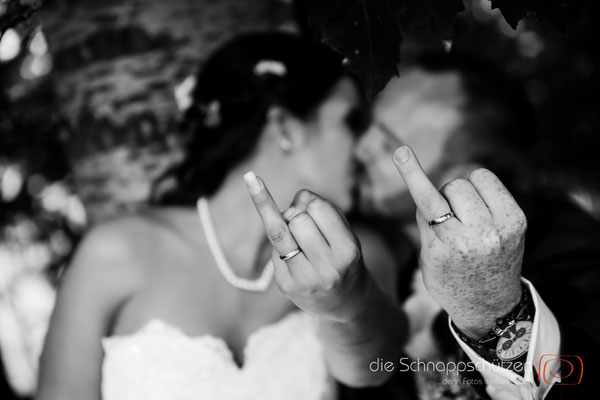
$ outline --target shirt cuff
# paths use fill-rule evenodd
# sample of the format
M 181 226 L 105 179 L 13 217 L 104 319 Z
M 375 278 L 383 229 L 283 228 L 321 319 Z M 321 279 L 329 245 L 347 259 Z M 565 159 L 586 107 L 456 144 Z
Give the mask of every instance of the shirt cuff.
M 503 392 L 507 392 L 516 399 L 544 399 L 558 378 L 550 374 L 550 371 L 558 371 L 559 357 L 547 357 L 557 355 L 560 349 L 561 336 L 557 320 L 529 281 L 523 278 L 522 279 L 529 289 L 535 308 L 535 313 L 533 323 L 531 340 L 522 376 L 513 371 L 503 368 L 484 359 L 466 343 L 460 339 L 453 327 L 449 318 L 450 329 L 456 341 L 474 364 L 476 369 L 480 372 L 488 386 L 492 386 L 492 390 Z M 540 368 L 544 371 L 546 376 L 540 376 Z

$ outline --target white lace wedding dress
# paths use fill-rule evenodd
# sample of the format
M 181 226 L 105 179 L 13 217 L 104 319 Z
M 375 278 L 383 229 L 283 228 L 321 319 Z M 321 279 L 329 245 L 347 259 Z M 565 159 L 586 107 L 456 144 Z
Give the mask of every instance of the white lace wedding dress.
M 190 337 L 177 328 L 158 320 L 152 320 L 134 335 L 108 337 L 103 339 L 104 355 L 102 389 L 103 400 L 201 400 L 205 399 L 242 400 L 329 400 L 335 398 L 335 385 L 326 368 L 320 343 L 317 339 L 315 321 L 311 316 L 302 312 L 294 312 L 276 323 L 261 328 L 249 337 L 244 352 L 244 364 L 241 368 L 236 365 L 231 352 L 223 339 L 208 335 Z

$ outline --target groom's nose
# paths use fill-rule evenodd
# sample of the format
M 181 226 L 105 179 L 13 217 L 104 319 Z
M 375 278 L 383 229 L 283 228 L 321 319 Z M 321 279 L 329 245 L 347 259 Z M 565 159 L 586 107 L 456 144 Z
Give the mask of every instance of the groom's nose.
M 365 164 L 372 160 L 375 154 L 376 139 L 373 130 L 373 124 L 367 131 L 361 136 L 356 145 L 354 154 L 356 159 L 364 164 Z

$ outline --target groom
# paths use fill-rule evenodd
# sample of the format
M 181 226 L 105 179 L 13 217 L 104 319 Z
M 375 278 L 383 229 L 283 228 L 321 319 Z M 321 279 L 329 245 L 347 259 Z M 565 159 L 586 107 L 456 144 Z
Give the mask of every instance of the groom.
M 502 359 L 514 363 L 524 358 L 533 372 L 513 371 L 507 362 L 501 372 L 519 387 L 521 379 L 533 378 L 533 390 L 529 391 L 534 398 L 592 398 L 591 392 L 594 388 L 590 381 L 595 375 L 600 333 L 600 322 L 597 311 L 600 304 L 600 226 L 564 194 L 549 192 L 539 187 L 529 165 L 534 140 L 534 113 L 520 84 L 489 63 L 463 54 L 430 53 L 421 56 L 411 65 L 404 68 L 399 77 L 393 79 L 376 101 L 372 128 L 362 137 L 356 154 L 365 165 L 364 199 L 371 210 L 379 214 L 404 218 L 403 231 L 412 234 L 416 247 L 421 241 L 425 281 L 431 294 L 450 315 L 453 321 L 452 332 L 456 341 L 473 361 L 502 366 Z M 469 188 L 461 177 L 467 177 L 477 167 L 488 168 L 498 174 L 525 211 L 529 225 L 522 267 L 512 269 L 508 266 L 495 269 L 487 266 L 469 278 L 449 268 L 435 278 L 427 269 L 430 250 L 427 245 L 428 230 L 414 223 L 414 205 L 410 198 L 413 191 L 398 178 L 388 159 L 389 147 L 410 144 L 419 155 L 424 170 L 446 198 L 457 191 L 468 197 Z M 497 328 L 493 318 L 507 317 L 496 306 L 518 301 L 515 292 L 521 274 L 531 282 L 526 284 L 528 299 L 533 303 L 501 338 L 487 335 L 488 327 Z M 557 385 L 548 373 L 558 374 L 551 361 L 556 358 L 564 358 L 562 376 L 572 374 Z M 460 329 L 461 314 L 476 319 L 478 328 Z M 456 298 L 441 296 L 439 292 L 449 289 L 456 279 L 463 279 L 462 284 L 457 282 Z M 494 284 L 488 279 L 497 272 L 505 276 L 505 286 Z M 469 307 L 468 297 L 479 298 L 476 308 Z M 519 326 L 525 328 L 526 335 L 517 336 Z M 565 357 L 551 357 L 547 354 L 563 354 Z M 507 302 L 503 296 L 513 299 Z

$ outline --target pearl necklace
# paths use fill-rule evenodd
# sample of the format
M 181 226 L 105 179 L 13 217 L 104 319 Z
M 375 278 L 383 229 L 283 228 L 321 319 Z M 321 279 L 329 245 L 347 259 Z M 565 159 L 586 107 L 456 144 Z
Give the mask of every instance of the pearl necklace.
M 197 207 L 200 220 L 207 242 L 216 263 L 220 271 L 227 282 L 236 288 L 249 291 L 260 292 L 266 291 L 270 285 L 274 275 L 272 259 L 266 264 L 260 277 L 255 280 L 246 279 L 237 276 L 227 261 L 216 235 L 208 207 L 208 201 L 203 197 L 198 199 L 197 203 Z

